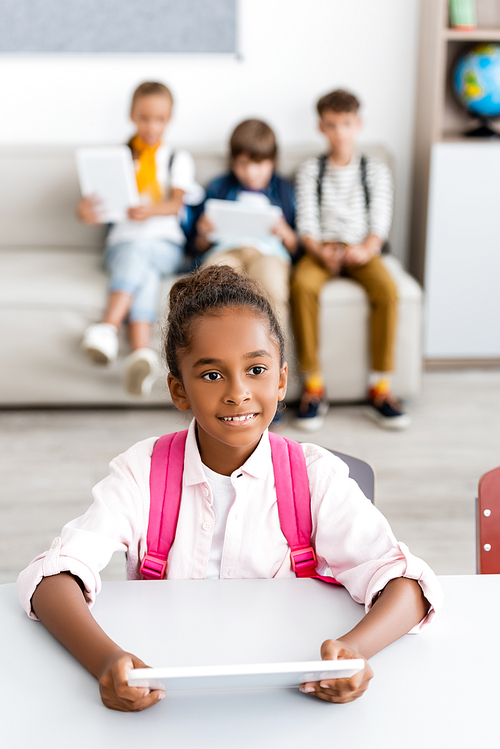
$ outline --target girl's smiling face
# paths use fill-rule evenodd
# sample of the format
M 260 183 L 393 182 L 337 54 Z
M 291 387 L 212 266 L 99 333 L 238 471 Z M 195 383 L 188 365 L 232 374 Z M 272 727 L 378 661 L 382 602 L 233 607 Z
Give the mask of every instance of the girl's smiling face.
M 271 336 L 267 320 L 247 307 L 230 307 L 213 314 L 206 314 L 194 321 L 190 349 L 180 357 L 181 382 L 169 374 L 168 383 L 173 402 L 181 410 L 191 409 L 196 420 L 199 446 L 202 460 L 212 470 L 228 476 L 244 463 L 258 444 L 263 433 L 272 421 L 279 401 L 285 398 L 287 379 L 287 365 L 280 366 L 278 345 Z

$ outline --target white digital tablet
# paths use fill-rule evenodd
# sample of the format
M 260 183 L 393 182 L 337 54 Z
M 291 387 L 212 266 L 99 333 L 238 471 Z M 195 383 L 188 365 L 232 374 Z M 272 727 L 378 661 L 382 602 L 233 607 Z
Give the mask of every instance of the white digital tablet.
M 103 223 L 111 223 L 125 220 L 128 208 L 140 205 L 140 201 L 131 151 L 126 145 L 119 146 L 82 148 L 76 149 L 76 164 L 82 195 L 85 197 L 94 195 L 101 204 L 99 214 Z
M 269 235 L 273 227 L 282 215 L 281 209 L 277 206 L 261 202 L 236 201 L 213 199 L 208 199 L 205 205 L 205 212 L 214 227 L 214 231 L 209 237 L 211 241 L 224 242 L 239 241 L 243 238 L 257 238 Z
M 324 679 L 348 678 L 364 668 L 364 661 L 360 659 L 344 659 L 328 661 L 313 661 L 219 666 L 155 668 L 132 669 L 128 678 L 128 685 L 153 689 L 163 689 L 167 692 L 189 692 L 215 690 L 298 688 L 301 683 L 320 681 Z

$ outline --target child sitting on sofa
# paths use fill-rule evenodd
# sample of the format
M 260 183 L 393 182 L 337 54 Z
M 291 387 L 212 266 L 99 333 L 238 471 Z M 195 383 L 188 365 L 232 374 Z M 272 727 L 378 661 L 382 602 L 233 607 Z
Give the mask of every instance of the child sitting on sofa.
M 125 363 L 125 385 L 128 392 L 137 395 L 149 395 L 158 373 L 158 355 L 151 347 L 152 328 L 156 321 L 159 292 L 161 278 L 177 272 L 183 263 L 185 238 L 180 222 L 179 213 L 184 203 L 200 203 L 204 193 L 194 180 L 194 162 L 187 151 L 175 151 L 161 141 L 171 118 L 173 102 L 171 91 L 163 84 L 156 82 L 144 82 L 136 89 L 132 98 L 130 117 L 137 131 L 128 144 L 133 154 L 141 205 L 128 209 L 128 220 L 112 226 L 107 236 L 104 259 L 105 266 L 111 277 L 106 311 L 101 322 L 92 325 L 85 331 L 82 346 L 93 363 L 108 364 L 116 359 L 118 352 L 118 330 L 127 320 L 131 351 Z M 98 199 L 84 196 L 78 205 L 77 216 L 87 224 L 101 224 Z
M 392 217 L 393 191 L 391 172 L 383 162 L 359 155 L 356 142 L 361 123 L 358 113 L 359 101 L 352 93 L 337 89 L 318 100 L 319 128 L 328 143 L 328 154 L 311 158 L 302 165 L 297 176 L 297 224 L 305 254 L 298 263 L 291 284 L 292 319 L 300 368 L 303 379 L 303 392 L 294 426 L 310 432 L 320 429 L 327 407 L 326 396 L 319 358 L 319 297 L 322 288 L 327 281 L 341 274 L 361 284 L 367 293 L 371 309 L 371 372 L 368 385 L 370 407 L 369 414 L 382 428 L 401 429 L 409 426 L 409 418 L 390 391 L 390 377 L 394 364 L 394 343 L 397 319 L 397 292 L 395 284 L 380 257 L 382 247 L 387 239 Z
M 293 185 L 275 172 L 278 149 L 274 131 L 264 122 L 257 119 L 249 119 L 239 124 L 230 137 L 230 171 L 212 181 L 207 188 L 207 199 L 211 198 L 254 203 L 258 201 L 277 206 L 282 210 L 282 216 L 276 223 L 268 237 L 242 237 L 240 242 L 236 241 L 213 245 L 208 236 L 215 230 L 205 212 L 198 220 L 196 242 L 197 250 L 205 254 L 204 265 L 229 265 L 237 270 L 242 271 L 255 280 L 274 305 L 282 326 L 288 328 L 290 259 L 297 249 L 297 237 L 294 230 L 295 222 L 295 199 Z

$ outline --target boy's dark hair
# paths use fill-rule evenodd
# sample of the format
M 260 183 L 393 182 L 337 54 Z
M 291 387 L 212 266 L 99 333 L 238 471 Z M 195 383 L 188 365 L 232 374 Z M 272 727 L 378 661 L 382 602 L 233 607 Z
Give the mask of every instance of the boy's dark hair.
M 239 124 L 232 133 L 230 140 L 230 150 L 231 158 L 234 159 L 241 155 L 245 155 L 253 161 L 260 162 L 270 158 L 274 163 L 277 158 L 278 149 L 275 135 L 269 124 L 257 119 L 249 119 Z
M 360 107 L 360 102 L 355 95 L 340 88 L 321 97 L 317 103 L 317 110 L 320 118 L 325 111 L 331 111 L 339 113 L 357 113 Z
M 261 292 L 253 280 L 239 274 L 229 266 L 211 266 L 197 270 L 179 279 L 171 288 L 169 300 L 169 312 L 163 335 L 164 353 L 170 373 L 181 381 L 180 364 L 180 356 L 189 350 L 193 330 L 196 320 L 208 314 L 216 315 L 227 308 L 248 308 L 267 320 L 271 337 L 279 348 L 280 368 L 284 362 L 284 336 L 271 304 Z
M 135 90 L 132 96 L 131 107 L 131 111 L 133 110 L 136 103 L 141 98 L 152 95 L 162 95 L 169 99 L 171 104 L 173 105 L 173 97 L 169 88 L 165 85 L 159 82 L 142 82 Z

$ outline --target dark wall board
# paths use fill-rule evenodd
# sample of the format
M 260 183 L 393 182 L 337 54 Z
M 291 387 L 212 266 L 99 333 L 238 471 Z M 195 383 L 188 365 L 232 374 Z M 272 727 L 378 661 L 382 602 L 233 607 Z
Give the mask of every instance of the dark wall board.
M 236 0 L 2 0 L 0 20 L 0 52 L 50 53 L 236 53 Z

